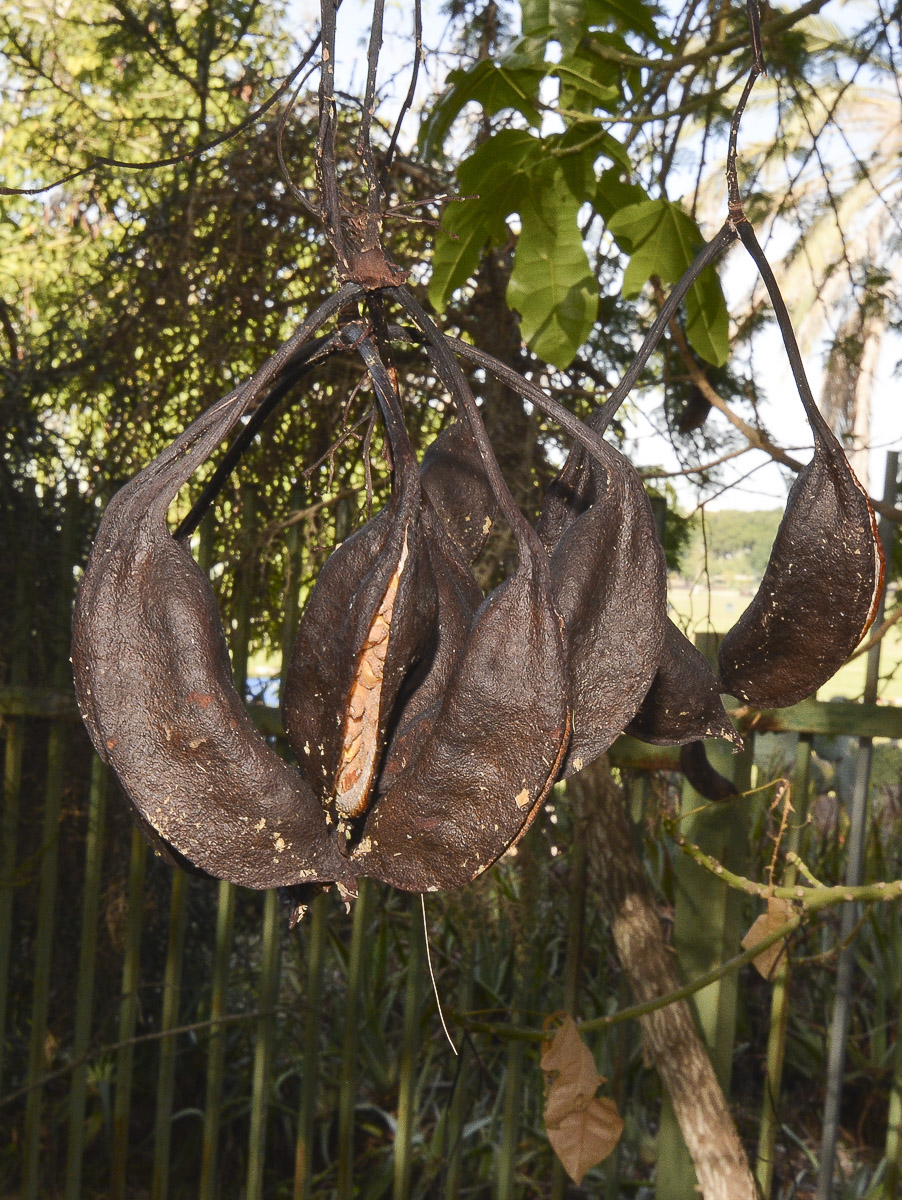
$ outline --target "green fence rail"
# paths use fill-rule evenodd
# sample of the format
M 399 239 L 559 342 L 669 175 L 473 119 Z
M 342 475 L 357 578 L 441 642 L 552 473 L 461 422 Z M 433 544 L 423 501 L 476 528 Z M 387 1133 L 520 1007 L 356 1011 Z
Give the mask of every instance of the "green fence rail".
M 455 1059 L 441 1031 L 426 970 L 419 900 L 367 883 L 349 916 L 332 897 L 322 897 L 292 935 L 275 892 L 262 896 L 169 869 L 151 857 L 115 794 L 117 785 L 87 747 L 69 691 L 17 685 L 0 689 L 5 758 L 0 900 L 3 1126 L 10 1131 L 0 1160 L 5 1194 L 41 1197 L 242 1197 L 522 1195 L 529 1179 L 547 1180 L 548 1195 L 570 1195 L 541 1134 L 542 1079 L 528 1047 L 518 1041 L 475 1045 L 460 1014 L 476 1012 L 533 1022 L 562 1007 L 594 1016 L 611 997 L 604 933 L 586 900 L 584 847 L 565 805 L 522 845 L 519 858 L 460 895 L 429 899 L 432 955 L 461 1056 Z M 874 705 L 808 702 L 780 712 L 733 711 L 750 745 L 760 733 L 800 734 L 794 770 L 797 816 L 807 806 L 814 735 L 902 739 L 902 710 Z M 698 888 L 681 885 L 678 865 L 675 895 L 676 944 L 690 977 L 733 955 L 749 909 L 721 913 L 717 880 L 708 882 L 708 936 L 682 946 L 681 921 L 698 932 Z M 758 1182 L 767 1195 L 782 1117 L 777 1113 L 791 982 L 785 973 L 776 979 L 762 1048 L 768 1081 L 759 1141 Z M 727 1087 L 736 1047 L 735 1022 L 743 999 L 733 977 L 727 988 L 700 993 L 695 1000 L 703 1033 Z M 612 749 L 640 821 L 651 800 L 647 772 L 676 770 L 678 754 L 621 737 Z M 660 1129 L 658 1195 L 682 1196 L 680 1153 L 665 1110 Z M 610 1038 L 595 1046 L 603 1070 L 635 1075 L 637 1043 Z M 252 703 L 250 709 L 265 735 L 278 736 L 278 712 Z M 763 801 L 746 805 L 740 827 L 762 821 Z M 621 1154 L 623 1195 L 638 1167 Z M 695 830 L 701 843 L 720 834 Z M 800 822 L 792 837 L 809 836 Z

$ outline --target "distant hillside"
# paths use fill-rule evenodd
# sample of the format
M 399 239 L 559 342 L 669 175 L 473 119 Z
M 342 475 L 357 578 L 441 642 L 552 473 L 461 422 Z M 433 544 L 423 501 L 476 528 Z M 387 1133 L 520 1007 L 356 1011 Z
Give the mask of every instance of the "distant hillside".
M 783 514 L 782 508 L 762 511 L 722 510 L 697 514 L 691 521 L 689 542 L 682 556 L 680 575 L 689 582 L 698 579 L 706 564 L 711 580 L 728 584 L 760 579 L 765 569 L 776 532 Z

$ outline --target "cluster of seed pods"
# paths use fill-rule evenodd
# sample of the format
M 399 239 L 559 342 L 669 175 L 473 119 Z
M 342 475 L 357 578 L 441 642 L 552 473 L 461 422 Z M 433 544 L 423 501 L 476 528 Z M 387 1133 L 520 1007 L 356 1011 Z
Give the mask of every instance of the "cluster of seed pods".
M 704 761 L 700 740 L 717 735 L 739 741 L 720 700 L 725 692 L 764 708 L 792 704 L 815 690 L 843 663 L 873 619 L 883 571 L 872 509 L 836 441 L 804 389 L 802 396 L 815 438 L 814 457 L 795 482 L 760 591 L 721 646 L 718 675 L 666 616 L 665 566 L 646 493 L 631 463 L 603 438 L 609 409 L 582 423 L 528 381 L 479 351 L 443 336 L 404 285 L 345 282 L 249 381 L 211 407 L 112 499 L 103 517 L 79 593 L 74 620 L 73 659 L 78 704 L 98 754 L 115 770 L 142 830 L 165 858 L 252 888 L 293 887 L 298 904 L 315 889 L 335 884 L 347 895 L 365 875 L 413 892 L 454 888 L 474 879 L 524 834 L 555 782 L 599 757 L 623 730 L 649 742 L 685 746 L 687 762 Z M 257 731 L 233 685 L 228 653 L 211 586 L 187 550 L 185 529 L 171 534 L 166 514 L 176 494 L 251 412 L 261 413 L 324 354 L 359 354 L 372 383 L 390 451 L 393 490 L 388 505 L 333 551 L 319 575 L 302 618 L 285 683 L 282 718 L 298 766 L 284 762 Z M 535 528 L 524 519 L 505 485 L 458 357 L 488 369 L 560 423 L 573 440 L 571 455 L 548 490 Z M 395 374 L 387 365 L 388 335 L 421 343 L 459 415 L 418 463 L 405 428 Z M 518 565 L 503 582 L 484 596 L 471 567 L 499 514 L 515 537 Z M 364 299 L 374 321 L 347 320 L 328 336 L 315 336 L 331 319 Z M 387 329 L 383 314 L 387 300 L 404 310 L 409 325 Z

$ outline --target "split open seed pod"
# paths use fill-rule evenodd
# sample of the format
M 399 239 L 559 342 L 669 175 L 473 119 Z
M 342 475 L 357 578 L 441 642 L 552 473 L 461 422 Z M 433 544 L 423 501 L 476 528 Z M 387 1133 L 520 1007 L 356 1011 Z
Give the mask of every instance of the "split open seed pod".
M 486 869 L 524 832 L 556 778 L 569 736 L 568 688 L 561 621 L 552 601 L 548 562 L 540 543 L 512 500 L 495 461 L 469 387 L 438 331 L 406 289 L 398 289 L 398 296 L 428 339 L 436 368 L 462 414 L 477 445 L 487 481 L 514 534 L 520 558 L 515 572 L 489 594 L 476 611 L 463 646 L 455 646 L 452 668 L 433 719 L 422 723 L 422 735 L 410 739 L 410 758 L 367 813 L 352 858 L 360 874 L 375 876 L 402 889 L 424 891 L 460 886 Z
M 392 497 L 386 508 L 333 551 L 319 575 L 302 618 L 288 668 L 282 708 L 287 735 L 301 767 L 336 823 L 358 817 L 366 810 L 376 783 L 385 736 L 398 694 L 409 672 L 434 641 L 437 613 L 436 588 L 420 518 L 420 488 L 418 467 L 402 422 L 386 403 L 380 386 L 376 386 L 392 456 Z

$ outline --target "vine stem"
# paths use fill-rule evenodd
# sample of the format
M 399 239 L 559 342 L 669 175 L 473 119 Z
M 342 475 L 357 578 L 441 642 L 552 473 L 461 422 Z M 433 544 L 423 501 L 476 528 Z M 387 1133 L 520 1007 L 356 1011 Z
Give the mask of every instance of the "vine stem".
M 681 835 L 672 833 L 675 842 L 681 850 L 707 871 L 715 875 L 730 887 L 764 899 L 777 898 L 793 901 L 807 912 L 814 912 L 840 903 L 857 901 L 870 902 L 885 902 L 895 900 L 902 896 L 902 879 L 855 886 L 839 885 L 822 885 L 805 887 L 800 884 L 789 886 L 775 886 L 760 883 L 729 870 L 715 858 Z M 801 870 L 798 855 L 793 858 L 793 864 Z

